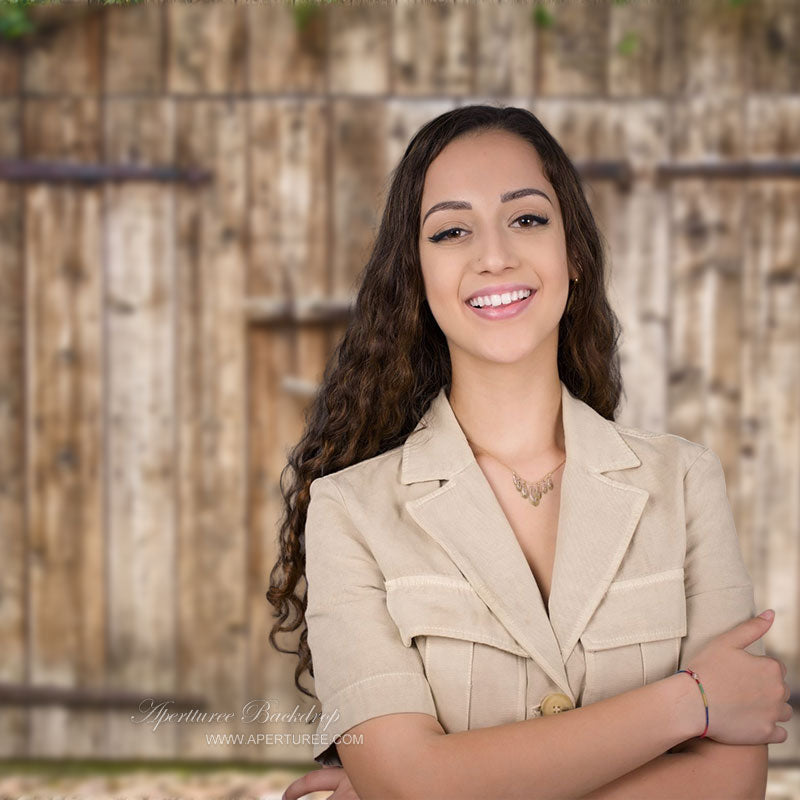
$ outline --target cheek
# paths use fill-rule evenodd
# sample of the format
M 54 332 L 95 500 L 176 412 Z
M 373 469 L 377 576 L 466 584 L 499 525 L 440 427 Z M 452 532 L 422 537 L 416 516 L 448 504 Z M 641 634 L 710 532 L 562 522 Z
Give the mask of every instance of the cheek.
M 458 299 L 458 282 L 449 275 L 445 264 L 438 264 L 428 261 L 423 268 L 422 274 L 425 292 L 429 304 L 434 313 L 448 313 L 448 306 Z

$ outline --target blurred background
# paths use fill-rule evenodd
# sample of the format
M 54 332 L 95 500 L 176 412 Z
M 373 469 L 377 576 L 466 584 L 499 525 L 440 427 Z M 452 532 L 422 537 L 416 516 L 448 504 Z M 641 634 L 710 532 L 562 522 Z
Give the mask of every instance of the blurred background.
M 102 3 L 0 4 L 0 758 L 0 797 L 78 791 L 84 796 L 279 797 L 289 780 L 313 767 L 310 743 L 292 741 L 317 725 L 241 717 L 247 703 L 269 701 L 274 711 L 313 710 L 313 702 L 294 687 L 295 656 L 278 653 L 268 642 L 272 608 L 265 599 L 282 507 L 278 479 L 328 356 L 341 333 L 382 212 L 389 175 L 416 129 L 448 108 L 478 102 L 524 106 L 541 118 L 585 176 L 587 196 L 610 248 L 609 292 L 624 329 L 621 347 L 626 393 L 621 423 L 683 435 L 719 453 L 759 611 L 771 606 L 777 615 L 764 640 L 768 653 L 784 661 L 797 699 L 800 567 L 800 4 L 794 0 L 564 0 L 560 2 L 399 2 Z M 800 725 L 792 719 L 787 742 L 770 746 L 770 799 L 800 797 Z M 185 717 L 157 720 L 158 709 Z

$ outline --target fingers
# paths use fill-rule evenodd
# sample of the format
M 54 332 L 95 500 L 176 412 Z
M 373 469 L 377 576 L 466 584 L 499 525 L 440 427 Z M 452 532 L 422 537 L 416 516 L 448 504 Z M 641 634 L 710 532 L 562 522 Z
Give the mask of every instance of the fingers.
M 775 727 L 775 731 L 768 741 L 767 743 L 781 743 L 785 742 L 788 737 L 788 732 L 782 726 L 776 725 Z
M 281 800 L 297 800 L 303 796 L 312 792 L 319 791 L 335 790 L 345 774 L 345 769 L 337 767 L 325 767 L 305 774 L 291 783 L 285 790 Z

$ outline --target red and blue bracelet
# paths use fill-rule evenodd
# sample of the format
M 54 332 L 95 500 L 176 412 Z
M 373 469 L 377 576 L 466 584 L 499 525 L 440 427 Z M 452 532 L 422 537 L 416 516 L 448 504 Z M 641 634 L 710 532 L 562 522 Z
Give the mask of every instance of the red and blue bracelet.
M 706 723 L 704 731 L 698 738 L 702 738 L 706 736 L 708 729 L 709 720 L 708 713 L 708 702 L 701 682 L 697 673 L 689 668 L 677 670 L 675 674 L 679 674 L 680 672 L 684 672 L 690 675 L 696 682 L 700 690 L 704 704 L 705 709 Z

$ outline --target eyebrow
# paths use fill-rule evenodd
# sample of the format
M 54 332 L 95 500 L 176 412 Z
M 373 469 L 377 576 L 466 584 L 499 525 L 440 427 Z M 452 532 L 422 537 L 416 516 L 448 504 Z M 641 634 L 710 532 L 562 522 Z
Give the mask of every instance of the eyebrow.
M 505 192 L 500 197 L 500 201 L 504 203 L 526 196 L 533 195 L 539 195 L 544 197 L 553 205 L 548 195 L 544 191 L 534 188 L 528 187 Z M 464 201 L 455 201 L 451 200 L 438 202 L 428 210 L 423 219 L 422 224 L 427 220 L 428 216 L 437 211 L 446 209 L 459 210 L 468 210 L 472 208 L 471 203 Z

